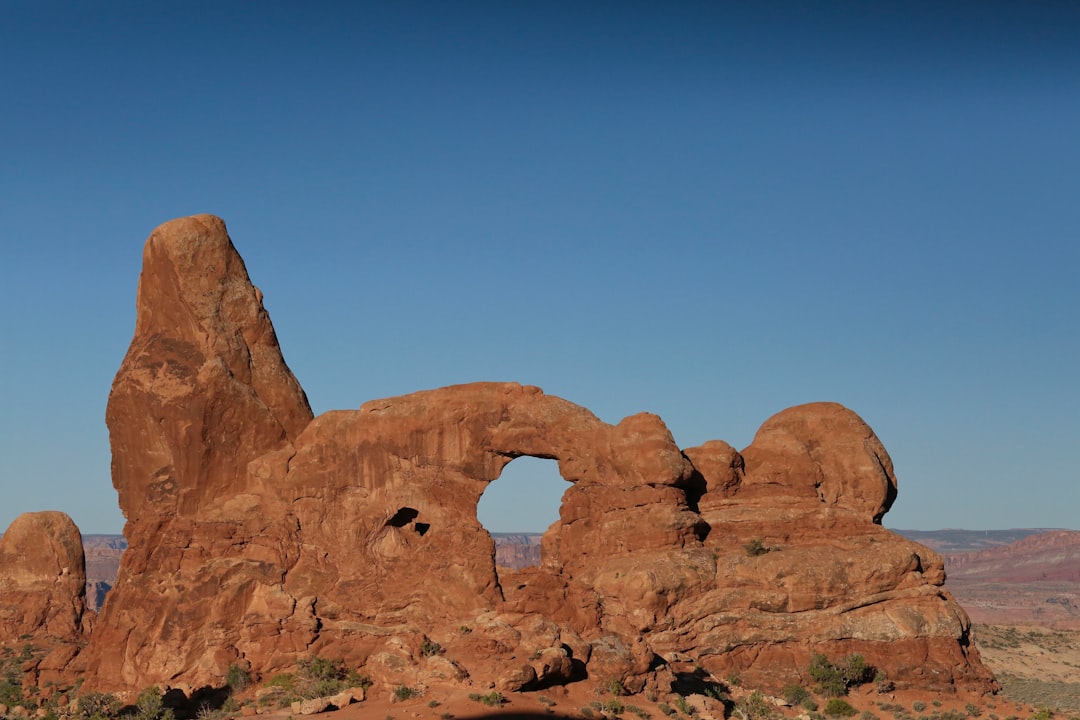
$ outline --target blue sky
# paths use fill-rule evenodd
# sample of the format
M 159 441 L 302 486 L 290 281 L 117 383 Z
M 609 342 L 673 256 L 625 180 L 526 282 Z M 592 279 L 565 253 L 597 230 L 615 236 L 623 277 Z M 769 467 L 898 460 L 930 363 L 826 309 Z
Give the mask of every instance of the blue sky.
M 882 438 L 896 465 L 901 491 L 886 526 L 916 528 L 1080 527 L 1076 490 L 1080 408 L 1080 6 L 1072 3 L 533 2 L 259 3 L 0 2 L 0 261 L 0 488 L 0 529 L 25 510 L 64 509 L 85 532 L 117 532 L 123 524 L 111 485 L 104 410 L 109 387 L 131 337 L 142 243 L 155 225 L 203 211 L 222 216 L 271 312 L 285 355 L 318 412 L 421 389 L 477 380 L 520 380 L 583 405 L 610 423 L 641 410 L 658 413 L 684 448 L 718 437 L 744 448 L 765 418 L 792 404 L 833 399 L 859 412 Z M 491 530 L 538 530 L 555 518 L 561 483 L 550 463 L 515 461 L 484 498 L 481 518 Z

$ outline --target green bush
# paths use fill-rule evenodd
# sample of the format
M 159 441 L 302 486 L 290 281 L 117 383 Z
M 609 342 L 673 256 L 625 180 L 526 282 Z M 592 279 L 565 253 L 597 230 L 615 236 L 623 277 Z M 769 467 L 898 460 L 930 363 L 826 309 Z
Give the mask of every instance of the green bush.
M 490 707 L 494 707 L 501 706 L 506 700 L 499 691 L 493 691 L 487 694 L 471 693 L 468 696 L 469 699 L 480 703 Z
M 754 690 L 740 705 L 744 713 L 749 720 L 762 720 L 773 717 L 774 713 L 773 707 L 766 701 L 763 694 L 759 690 Z
M 817 684 L 817 691 L 827 697 L 837 698 L 846 695 L 850 687 L 870 681 L 875 675 L 874 669 L 867 664 L 861 654 L 852 654 L 835 663 L 830 661 L 824 654 L 814 653 L 811 658 L 811 662 L 806 672 Z
M 810 693 L 800 685 L 795 684 L 791 684 L 784 687 L 781 694 L 784 699 L 793 707 L 802 705 L 806 700 L 810 698 Z
M 133 720 L 174 720 L 174 714 L 172 708 L 163 708 L 163 692 L 156 686 L 152 686 L 143 690 L 138 696 L 135 702 L 136 711 Z
M 615 696 L 622 696 L 627 694 L 623 685 L 619 679 L 615 678 L 611 678 L 604 682 L 604 687 L 607 692 Z
M 622 702 L 616 698 L 612 698 L 604 703 L 602 708 L 605 713 L 617 716 L 622 714 L 624 712 L 625 708 Z
M 973 718 L 979 717 L 982 713 L 982 710 L 976 705 L 972 703 L 968 703 L 965 705 L 965 709 L 968 715 Z
M 857 710 L 845 700 L 838 697 L 834 697 L 827 702 L 823 710 L 824 714 L 830 717 L 850 717 L 857 714 Z
M 250 676 L 247 669 L 238 664 L 234 663 L 229 665 L 225 676 L 226 684 L 233 692 L 237 692 L 246 688 L 250 683 Z
M 681 712 L 688 717 L 692 717 L 696 714 L 696 710 L 688 702 L 684 696 L 678 696 L 674 701 L 675 707 Z
M 22 686 L 22 668 L 25 663 L 33 658 L 35 652 L 31 644 L 26 643 L 17 656 L 10 647 L 4 647 L 0 659 L 0 702 L 11 707 L 30 704 Z
M 24 700 L 21 682 L 13 682 L 9 679 L 0 681 L 0 704 L 6 705 L 12 707 L 23 704 Z
M 297 681 L 296 689 L 300 696 L 306 699 L 329 696 L 341 692 L 350 683 L 346 682 L 347 674 L 343 661 L 316 656 L 309 659 L 303 659 L 297 662 Z
M 394 688 L 392 695 L 395 702 L 403 701 L 417 697 L 419 693 L 417 690 L 403 684 Z
M 421 656 L 428 657 L 434 656 L 444 652 L 444 650 L 440 644 L 425 638 L 420 647 Z
M 920 713 L 926 710 L 926 704 L 921 701 L 914 701 L 912 707 L 914 712 Z
M 118 717 L 121 707 L 120 701 L 113 694 L 97 692 L 89 692 L 79 696 L 77 704 L 77 716 L 85 720 L 113 720 Z

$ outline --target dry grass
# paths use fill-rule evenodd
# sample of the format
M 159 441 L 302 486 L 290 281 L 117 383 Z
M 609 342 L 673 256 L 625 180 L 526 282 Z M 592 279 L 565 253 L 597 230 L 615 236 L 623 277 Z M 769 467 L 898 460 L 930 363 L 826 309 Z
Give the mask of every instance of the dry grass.
M 1065 717 L 1080 716 L 1080 631 L 1056 630 L 1040 627 L 1027 627 L 979 625 L 975 629 L 976 642 L 985 663 L 994 671 L 1003 687 L 1002 696 L 1014 702 L 1046 707 Z

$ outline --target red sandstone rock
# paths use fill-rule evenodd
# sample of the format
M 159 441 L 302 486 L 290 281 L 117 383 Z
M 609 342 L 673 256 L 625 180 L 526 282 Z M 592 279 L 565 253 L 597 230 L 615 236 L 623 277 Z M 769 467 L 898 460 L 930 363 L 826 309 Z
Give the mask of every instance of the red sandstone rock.
M 81 638 L 83 617 L 85 610 L 85 570 L 83 549 L 79 530 L 67 515 L 60 512 L 49 511 L 23 514 L 16 518 L 0 539 L 0 646 L 22 645 L 29 634 L 39 643 L 76 642 Z
M 768 689 L 795 679 L 808 663 L 810 651 L 862 652 L 900 684 L 990 686 L 992 680 L 967 642 L 967 618 L 942 588 L 942 562 L 934 553 L 888 532 L 878 524 L 897 492 L 890 459 L 871 429 L 849 409 L 826 403 L 792 408 L 768 420 L 742 454 L 719 440 L 682 453 L 659 417 L 639 413 L 611 426 L 575 404 L 514 383 L 475 383 L 369 402 L 357 410 L 332 411 L 313 419 L 302 391 L 281 356 L 268 318 L 220 219 L 201 216 L 167 223 L 150 235 L 144 255 L 135 338 L 115 380 L 107 414 L 113 453 L 113 479 L 126 517 L 129 548 L 87 648 L 68 667 L 97 689 L 220 684 L 230 663 L 241 661 L 259 675 L 292 668 L 297 659 L 315 654 L 343 659 L 385 683 L 459 682 L 510 690 L 585 676 L 597 683 L 617 681 L 630 690 L 657 688 L 674 677 L 661 658 L 690 658 L 718 674 L 736 668 Z M 540 567 L 496 574 L 494 542 L 476 519 L 477 500 L 508 462 L 522 455 L 553 459 L 571 486 L 563 496 L 559 520 L 543 535 Z
M 719 676 L 736 669 L 749 682 L 772 690 L 801 679 L 813 651 L 837 656 L 858 651 L 900 686 L 993 684 L 970 641 L 970 621 L 944 589 L 943 561 L 935 552 L 883 529 L 878 523 L 897 495 L 891 459 L 873 432 L 854 412 L 834 403 L 816 403 L 787 409 L 768 420 L 742 454 L 717 442 L 686 450 L 708 485 L 698 504 L 710 531 L 704 544 L 715 552 L 717 589 L 676 607 L 672 630 L 652 639 L 656 648 L 674 647 L 695 654 L 701 664 Z
M 113 479 L 127 523 L 125 531 L 129 547 L 89 645 L 76 662 L 91 675 L 98 671 L 101 686 L 138 687 L 191 674 L 203 681 L 234 655 L 221 640 L 243 623 L 236 597 L 250 591 L 253 578 L 280 583 L 281 575 L 263 560 L 281 552 L 279 532 L 263 533 L 271 523 L 250 505 L 241 507 L 248 479 L 247 466 L 253 459 L 286 446 L 312 418 L 305 395 L 282 359 L 270 321 L 221 220 L 210 215 L 175 220 L 156 229 L 147 241 L 139 286 L 135 335 L 111 391 L 106 417 L 113 451 Z M 229 518 L 220 517 L 223 506 L 234 509 Z

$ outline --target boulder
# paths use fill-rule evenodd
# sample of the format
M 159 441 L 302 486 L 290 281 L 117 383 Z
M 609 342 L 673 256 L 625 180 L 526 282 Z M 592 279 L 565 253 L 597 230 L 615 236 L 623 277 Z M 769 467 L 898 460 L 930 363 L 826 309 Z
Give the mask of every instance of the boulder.
M 26 637 L 32 636 L 37 642 L 52 645 L 58 642 L 75 643 L 81 639 L 83 618 L 85 611 L 85 562 L 80 532 L 70 517 L 59 511 L 24 513 L 14 520 L 0 539 L 0 594 L 3 598 L 0 608 L 0 646 L 23 645 Z

